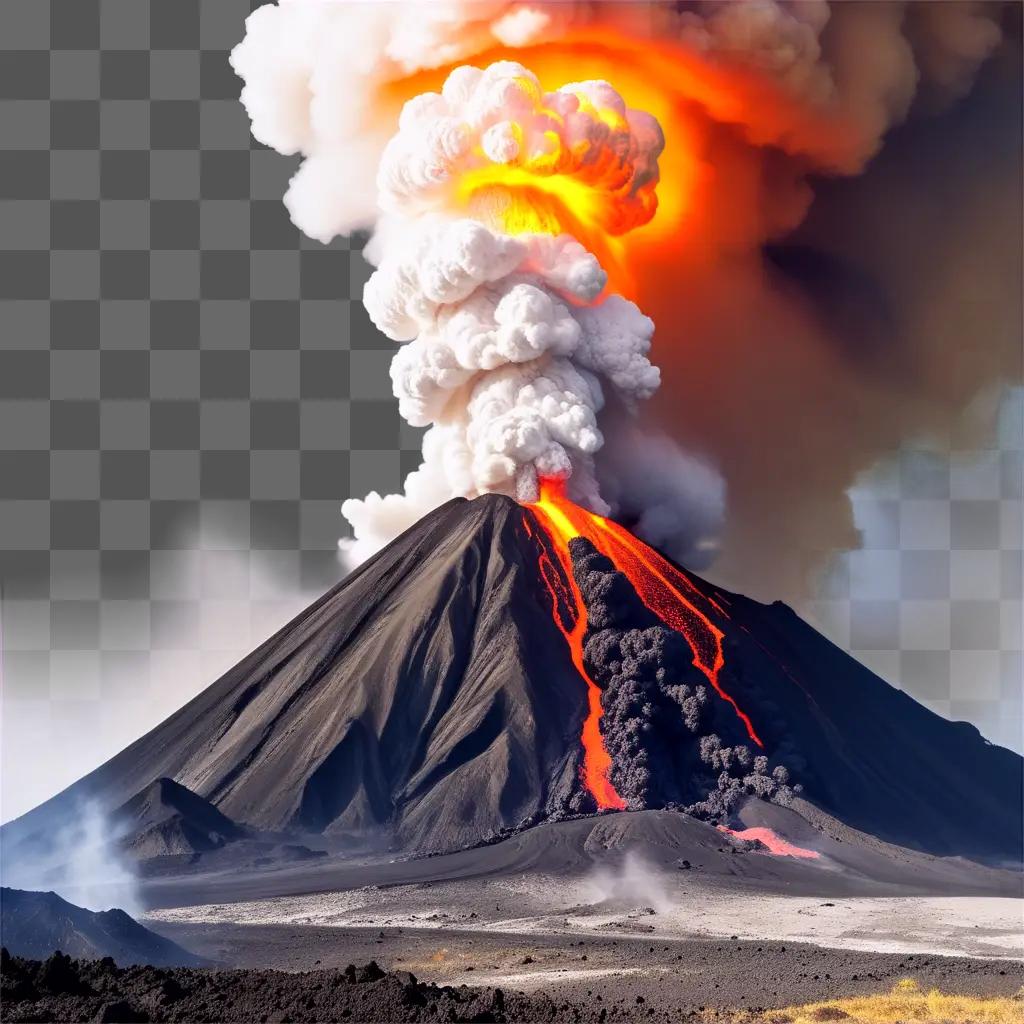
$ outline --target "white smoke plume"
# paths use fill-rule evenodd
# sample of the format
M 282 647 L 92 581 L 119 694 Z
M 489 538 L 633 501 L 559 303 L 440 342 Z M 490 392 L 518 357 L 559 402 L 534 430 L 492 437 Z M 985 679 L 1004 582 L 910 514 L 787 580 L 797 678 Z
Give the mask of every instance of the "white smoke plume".
M 604 904 L 620 908 L 624 906 L 648 912 L 667 913 L 674 907 L 668 880 L 660 869 L 649 863 L 637 850 L 629 850 L 618 865 L 600 865 L 583 880 L 584 898 L 589 904 Z
M 397 132 L 385 148 L 378 176 L 380 208 L 391 218 L 375 241 L 381 262 L 364 289 L 364 303 L 376 327 L 401 345 L 390 371 L 401 414 L 414 426 L 429 426 L 422 464 L 399 495 L 348 500 L 342 507 L 356 534 L 349 556 L 360 559 L 447 498 L 497 492 L 528 500 L 536 499 L 538 477 L 569 478 L 573 496 L 601 513 L 611 511 L 599 493 L 591 459 L 604 442 L 598 421 L 608 387 L 627 408 L 652 395 L 660 383 L 659 371 L 647 360 L 654 325 L 633 303 L 615 294 L 598 301 L 608 280 L 596 257 L 568 234 L 506 233 L 505 227 L 545 223 L 545 195 L 525 199 L 509 190 L 507 181 L 545 184 L 550 178 L 584 192 L 586 214 L 604 233 L 619 234 L 653 216 L 662 131 L 649 115 L 629 109 L 607 82 L 577 83 L 547 94 L 527 67 L 500 61 L 484 70 L 463 66 L 450 73 L 441 92 L 422 94 L 404 105 Z M 473 219 L 454 216 L 465 207 L 464 194 Z
M 524 48 L 596 29 L 612 30 L 630 38 L 674 41 L 713 68 L 752 71 L 748 89 L 758 90 L 766 79 L 802 105 L 766 117 L 761 109 L 723 100 L 710 91 L 697 96 L 719 120 L 745 124 L 757 142 L 812 155 L 818 163 L 853 172 L 877 149 L 887 128 L 906 116 L 918 88 L 946 97 L 966 93 L 978 67 L 1000 42 L 998 14 L 990 3 L 952 1 L 937 3 L 830 3 L 825 0 L 713 0 L 691 4 L 463 0 L 349 3 L 342 0 L 281 0 L 256 9 L 248 19 L 245 39 L 232 51 L 232 65 L 245 84 L 242 96 L 256 139 L 284 154 L 302 153 L 305 160 L 284 198 L 298 227 L 321 241 L 377 222 L 376 167 L 394 128 L 376 112 L 380 94 L 388 85 L 418 72 L 464 61 L 497 47 Z M 829 111 L 847 130 L 824 136 L 809 130 L 804 113 L 808 107 Z
M 31 849 L 14 851 L 5 855 L 2 870 L 2 884 L 10 887 L 55 892 L 73 904 L 97 911 L 119 908 L 132 915 L 140 914 L 139 884 L 134 863 L 117 843 L 117 824 L 93 802 L 83 800 L 74 808 L 62 825 L 44 840 L 34 840 Z
M 232 59 L 257 139 L 303 161 L 284 198 L 298 228 L 324 242 L 360 227 L 375 230 L 365 254 L 381 268 L 366 296 L 376 323 L 402 345 L 392 373 L 404 416 L 429 426 L 422 468 L 408 477 L 403 494 L 347 503 L 358 556 L 367 554 L 446 497 L 492 489 L 528 496 L 533 471 L 572 472 L 571 496 L 596 509 L 625 513 L 648 540 L 707 551 L 722 504 L 722 473 L 730 502 L 719 570 L 728 585 L 798 600 L 822 557 L 857 543 L 847 492 L 858 473 L 909 438 L 949 430 L 975 392 L 1007 376 L 1002 369 L 967 374 L 954 402 L 941 390 L 951 356 L 922 346 L 913 325 L 890 332 L 891 359 L 870 371 L 843 353 L 853 329 L 834 330 L 764 258 L 765 245 L 790 236 L 804 221 L 822 176 L 860 176 L 893 129 L 920 111 L 939 111 L 970 92 L 979 68 L 1006 41 L 1000 4 L 955 0 L 940 3 L 713 0 L 685 4 L 463 0 L 425 3 L 280 0 L 254 11 Z M 922 278 L 917 261 L 941 250 L 961 254 L 946 263 L 992 266 L 991 291 L 1018 300 L 991 310 L 993 347 L 1015 337 L 1020 288 L 994 231 L 964 247 L 888 216 L 872 239 L 857 224 L 845 226 L 844 242 L 863 242 L 865 277 L 903 245 L 911 260 L 890 277 L 887 298 L 901 306 L 928 294 L 931 322 L 958 322 L 948 265 Z M 619 444 L 615 459 L 600 444 L 610 427 L 605 401 L 631 403 L 655 390 L 649 321 L 627 300 L 589 298 L 602 270 L 616 271 L 596 238 L 629 233 L 634 287 L 622 289 L 658 322 L 657 353 L 664 385 L 645 415 L 666 442 Z M 541 200 L 522 235 L 509 196 L 488 176 L 515 166 L 551 185 L 572 181 L 584 187 L 580 230 L 562 225 L 592 252 L 560 251 Z M 660 449 L 674 471 L 701 451 L 685 487 L 647 487 L 635 466 Z M 609 80 L 544 94 L 531 74 L 461 70 L 441 85 L 459 63 L 511 69 L 510 58 L 536 71 L 549 89 L 552 77 Z M 1014 179 L 1005 160 L 998 192 L 985 185 L 995 224 L 1013 222 L 1017 210 L 1000 183 Z M 671 129 L 672 152 L 662 151 L 652 118 L 628 112 L 620 94 Z M 916 182 L 939 181 L 950 161 L 941 156 Z M 661 214 L 653 216 L 655 163 L 662 165 Z M 955 221 L 957 200 L 943 199 L 939 183 L 934 195 Z M 580 142 L 608 158 L 579 161 Z M 948 186 L 957 197 L 970 194 L 958 179 Z M 579 102 L 568 118 L 557 104 Z

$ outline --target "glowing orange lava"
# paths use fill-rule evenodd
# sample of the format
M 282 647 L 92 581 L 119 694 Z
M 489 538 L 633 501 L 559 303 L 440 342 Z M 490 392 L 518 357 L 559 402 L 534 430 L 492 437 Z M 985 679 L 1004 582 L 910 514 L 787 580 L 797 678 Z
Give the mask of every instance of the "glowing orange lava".
M 749 717 L 722 687 L 719 676 L 724 663 L 723 633 L 710 616 L 726 614 L 714 600 L 705 596 L 685 574 L 618 524 L 578 506 L 565 496 L 564 481 L 540 480 L 540 498 L 532 506 L 550 538 L 577 600 L 580 596 L 572 574 L 568 543 L 574 537 L 585 537 L 626 576 L 645 605 L 668 627 L 683 635 L 693 651 L 693 665 L 701 671 L 717 694 L 731 706 L 751 740 L 760 747 L 764 746 Z
M 718 830 L 739 839 L 747 841 L 756 841 L 762 844 L 771 854 L 779 856 L 788 856 L 803 859 L 816 859 L 820 857 L 819 852 L 796 846 L 781 838 L 771 829 L 764 827 L 755 827 L 739 830 L 735 830 L 719 825 Z
M 709 223 L 709 191 L 735 186 L 737 179 L 710 152 L 724 130 L 749 135 L 754 145 L 774 145 L 785 151 L 832 154 L 841 150 L 849 130 L 832 111 L 819 111 L 794 99 L 767 75 L 708 62 L 677 39 L 633 34 L 625 24 L 575 28 L 559 38 L 515 48 L 498 45 L 452 62 L 380 83 L 368 116 L 368 128 L 393 125 L 404 102 L 417 94 L 439 90 L 454 65 L 469 63 L 481 68 L 501 59 L 521 62 L 538 76 L 544 88 L 552 91 L 570 81 L 605 80 L 613 84 L 630 108 L 649 112 L 662 126 L 666 145 L 659 159 L 660 181 L 657 190 L 657 216 L 613 238 L 606 216 L 597 216 L 587 191 L 558 178 L 531 182 L 534 192 L 528 196 L 518 181 L 511 190 L 476 187 L 496 182 L 470 182 L 461 189 L 470 215 L 479 215 L 479 203 L 508 204 L 497 218 L 508 217 L 512 229 L 552 231 L 555 223 L 596 255 L 609 274 L 609 289 L 647 306 L 646 296 L 652 289 L 651 270 L 692 247 L 697 255 L 713 247 L 723 230 L 721 206 L 714 206 L 714 220 Z M 758 163 L 752 171 L 756 188 L 762 174 Z
M 566 640 L 574 666 L 586 683 L 588 696 L 588 712 L 584 722 L 581 740 L 584 752 L 583 779 L 587 789 L 593 796 L 599 808 L 621 810 L 626 806 L 609 779 L 611 759 L 604 745 L 599 723 L 603 713 L 600 699 L 601 691 L 585 669 L 583 657 L 583 640 L 587 627 L 587 615 L 586 608 L 572 572 L 571 560 L 566 544 L 558 542 L 558 534 L 540 520 L 552 542 L 561 566 L 561 574 L 556 570 L 546 551 L 542 551 L 539 562 L 541 576 L 551 597 L 553 619 Z M 563 619 L 563 614 L 569 618 L 568 626 Z

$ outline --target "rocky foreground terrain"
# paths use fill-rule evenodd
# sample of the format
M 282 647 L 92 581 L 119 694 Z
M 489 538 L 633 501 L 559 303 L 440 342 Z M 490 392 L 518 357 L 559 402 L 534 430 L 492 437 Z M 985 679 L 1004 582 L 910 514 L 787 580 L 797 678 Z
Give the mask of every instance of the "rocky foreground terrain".
M 575 983 L 558 983 L 553 973 L 547 992 L 505 987 L 426 983 L 407 971 L 385 970 L 372 960 L 343 968 L 293 972 L 263 969 L 219 970 L 138 966 L 119 969 L 111 958 L 96 961 L 74 960 L 58 952 L 42 962 L 3 955 L 1 995 L 4 1021 L 193 1022 L 325 1022 L 329 1021 L 434 1022 L 536 1021 L 541 1022 L 681 1021 L 751 1024 L 764 1020 L 771 1006 L 786 1005 L 798 991 L 803 999 L 890 991 L 897 978 L 912 977 L 922 988 L 1011 997 L 1021 987 L 1020 963 L 972 961 L 949 958 L 864 955 L 803 947 L 734 943 L 617 948 L 615 958 L 625 970 L 617 982 L 600 971 L 579 971 Z M 670 962 L 673 970 L 658 977 L 638 972 L 638 963 Z M 520 962 L 557 955 L 569 961 L 569 949 L 555 951 L 542 944 Z M 753 978 L 773 980 L 778 997 L 764 1001 L 765 988 L 748 984 Z M 585 967 L 586 955 L 575 955 L 576 967 Z
M 8 1022 L 58 1021 L 140 1022 L 144 1021 L 209 1022 L 230 1021 L 273 1022 L 374 1021 L 512 1021 L 599 1020 L 622 1015 L 618 1007 L 593 1007 L 495 988 L 443 987 L 421 982 L 409 972 L 385 972 L 373 961 L 358 968 L 351 964 L 344 970 L 290 974 L 274 971 L 212 971 L 142 967 L 118 968 L 110 957 L 99 961 L 77 961 L 57 952 L 44 962 L 11 957 L 3 950 L 3 1015 Z

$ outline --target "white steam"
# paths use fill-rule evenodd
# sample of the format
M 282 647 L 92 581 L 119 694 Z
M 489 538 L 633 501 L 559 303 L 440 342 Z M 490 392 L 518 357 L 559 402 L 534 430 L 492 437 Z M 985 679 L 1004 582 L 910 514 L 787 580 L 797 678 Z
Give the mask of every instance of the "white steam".
M 665 914 L 672 909 L 672 901 L 667 880 L 659 869 L 648 863 L 638 851 L 629 850 L 620 863 L 613 866 L 599 865 L 584 881 L 584 896 L 592 904 L 625 905 Z
M 30 849 L 5 852 L 2 879 L 5 886 L 31 890 L 54 891 L 73 904 L 97 911 L 119 908 L 134 916 L 141 911 L 137 877 L 133 862 L 116 842 L 117 826 L 94 802 L 84 801 L 76 806 L 59 829 L 42 840 L 34 840 Z
M 605 401 L 600 377 L 630 403 L 651 396 L 659 384 L 658 370 L 646 359 L 654 324 L 631 303 L 614 295 L 598 306 L 584 306 L 602 291 L 607 277 L 592 255 L 568 237 L 498 235 L 474 220 L 431 221 L 402 249 L 391 250 L 367 284 L 363 298 L 372 320 L 389 338 L 404 343 L 392 362 L 391 375 L 401 414 L 414 426 L 432 426 L 433 440 L 424 446 L 425 462 L 447 482 L 429 500 L 493 491 L 530 496 L 535 489 L 535 475 L 566 477 L 604 442 L 596 418 Z M 359 517 L 360 502 L 348 502 L 344 514 Z M 433 507 L 417 508 L 417 517 Z M 421 501 L 422 491 L 409 499 Z
M 241 97 L 252 122 L 253 136 L 283 154 L 303 153 L 305 160 L 284 198 L 295 224 L 311 237 L 327 242 L 336 235 L 375 224 L 378 215 L 375 180 L 381 154 L 395 124 L 383 124 L 373 113 L 379 87 L 422 69 L 438 67 L 468 58 L 498 43 L 522 47 L 552 31 L 563 18 L 533 5 L 520 5 L 501 0 L 447 0 L 443 3 L 403 2 L 338 3 L 331 0 L 283 0 L 256 9 L 246 21 L 246 36 L 230 55 L 233 68 L 245 82 Z
M 517 170 L 541 180 L 556 173 L 587 190 L 592 212 L 611 233 L 650 217 L 662 136 L 651 117 L 628 109 L 608 83 L 581 83 L 546 94 L 528 68 L 503 61 L 484 70 L 462 66 L 450 74 L 441 93 L 424 94 L 405 104 L 397 133 L 386 148 L 379 175 L 380 204 L 390 217 L 372 246 L 380 263 L 364 289 L 364 303 L 376 327 L 400 345 L 390 371 L 401 414 L 413 426 L 428 426 L 422 466 L 407 479 L 403 494 L 346 501 L 341 509 L 356 533 L 349 558 L 362 559 L 447 498 L 497 492 L 527 500 L 536 499 L 538 477 L 569 479 L 572 495 L 598 512 L 611 511 L 599 492 L 592 460 L 605 441 L 597 421 L 609 388 L 627 409 L 656 392 L 661 377 L 648 358 L 654 325 L 634 304 L 615 294 L 600 300 L 608 276 L 595 257 L 571 236 L 530 233 L 511 235 L 480 220 L 457 216 L 460 189 L 480 174 L 487 194 L 490 170 Z M 503 210 L 501 192 L 487 201 Z

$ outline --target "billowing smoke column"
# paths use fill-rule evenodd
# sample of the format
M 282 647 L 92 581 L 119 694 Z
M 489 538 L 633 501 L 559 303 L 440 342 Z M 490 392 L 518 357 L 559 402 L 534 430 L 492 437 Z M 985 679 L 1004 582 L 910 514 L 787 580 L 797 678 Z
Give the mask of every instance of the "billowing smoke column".
M 516 464 L 563 456 L 573 468 L 573 496 L 599 508 L 595 494 L 654 544 L 676 541 L 679 522 L 699 522 L 702 535 L 713 534 L 721 514 L 723 483 L 676 448 L 699 453 L 722 472 L 729 495 L 729 515 L 716 572 L 723 583 L 761 595 L 800 599 L 820 557 L 857 543 L 847 491 L 860 472 L 910 438 L 949 435 L 978 395 L 1020 372 L 1020 246 L 1008 223 L 1019 223 L 1019 8 L 972 2 L 873 3 L 771 0 L 674 3 L 501 0 L 395 3 L 284 0 L 255 10 L 232 57 L 256 138 L 279 151 L 304 157 L 284 200 L 303 232 L 324 242 L 355 228 L 375 227 L 368 256 L 391 260 L 391 231 L 409 233 L 409 219 L 423 222 L 399 247 L 440 245 L 457 212 L 496 235 L 516 235 L 516 252 L 473 237 L 509 269 L 491 268 L 474 305 L 455 327 L 421 326 L 430 310 L 384 311 L 414 347 L 398 364 L 404 410 L 432 427 L 423 471 L 407 481 L 403 504 L 349 507 L 371 546 L 405 524 L 409 510 L 482 485 L 513 490 Z M 404 103 L 420 95 L 409 122 L 443 122 L 453 114 L 442 85 L 458 64 L 489 65 L 509 59 L 529 67 L 548 90 L 566 81 L 607 80 L 630 107 L 649 112 L 664 129 L 658 216 L 647 223 L 650 163 L 628 162 L 637 202 L 603 186 L 554 195 L 495 172 L 510 153 L 537 142 L 493 122 L 453 177 L 446 146 L 461 143 L 460 131 L 439 131 L 440 163 L 399 162 L 424 151 L 414 123 L 389 145 Z M 617 386 L 605 390 L 600 449 L 583 409 L 598 410 L 593 376 L 562 307 L 586 334 L 579 311 L 593 304 L 585 263 L 570 288 L 554 280 L 527 235 L 573 235 L 609 274 L 611 287 L 655 319 L 663 386 L 638 419 L 642 444 L 618 407 Z M 495 332 L 502 277 L 520 275 L 530 285 L 528 323 L 545 323 L 531 338 L 484 342 L 505 364 L 484 369 L 501 382 L 498 404 L 518 403 L 524 348 L 543 346 L 547 362 L 568 358 L 581 377 L 546 377 L 571 400 L 564 440 L 544 427 L 528 441 L 490 435 L 491 395 L 469 410 L 464 372 L 479 373 L 475 339 L 456 351 L 418 338 Z M 624 351 L 640 353 L 641 320 L 620 305 L 629 335 Z M 995 53 L 996 72 L 959 108 L 983 62 Z M 909 120 L 910 144 L 882 146 L 888 132 Z M 376 174 L 385 148 L 396 161 L 378 193 Z M 648 441 L 653 426 L 671 438 L 659 455 Z M 857 176 L 880 153 L 863 178 L 820 187 L 823 177 Z M 693 536 L 669 551 L 692 562 Z M 408 289 L 428 298 L 433 282 L 411 282 Z M 642 151 L 646 138 L 633 121 L 630 133 Z M 519 96 L 530 111 L 534 89 Z M 458 110 L 477 101 L 452 97 Z
M 370 553 L 447 498 L 499 491 L 529 502 L 538 497 L 538 477 L 567 479 L 575 499 L 606 513 L 593 470 L 593 457 L 604 442 L 597 418 L 610 388 L 626 408 L 654 394 L 660 372 L 647 359 L 654 324 L 630 300 L 604 293 L 608 275 L 596 258 L 562 227 L 583 222 L 601 234 L 618 235 L 649 220 L 654 215 L 662 132 L 651 116 L 630 109 L 607 82 L 578 82 L 547 93 L 529 69 L 509 61 L 485 68 L 459 67 L 446 80 L 440 93 L 423 94 L 404 105 L 398 131 L 385 148 L 378 176 L 380 207 L 387 214 L 373 246 L 381 261 L 364 290 L 364 302 L 376 327 L 401 345 L 390 370 L 401 413 L 413 426 L 427 426 L 423 465 L 408 478 L 404 494 L 348 500 L 342 510 L 354 527 L 357 555 Z

